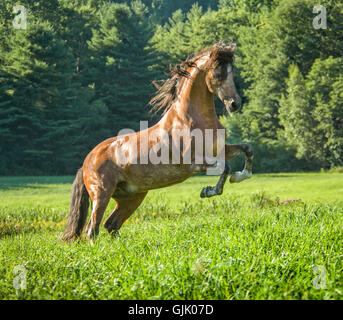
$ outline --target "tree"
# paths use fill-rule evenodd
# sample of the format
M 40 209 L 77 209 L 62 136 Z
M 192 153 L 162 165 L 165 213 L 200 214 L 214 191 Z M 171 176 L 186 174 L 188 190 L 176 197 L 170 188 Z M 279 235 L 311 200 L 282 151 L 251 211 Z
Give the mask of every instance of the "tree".
M 342 143 L 343 141 L 343 107 L 341 98 L 342 94 L 343 79 L 340 73 L 343 67 L 343 60 L 340 58 L 330 58 L 324 60 L 318 59 L 314 63 L 310 72 L 304 79 L 300 72 L 298 67 L 294 66 L 290 67 L 290 74 L 287 82 L 287 94 L 280 102 L 282 106 L 279 111 L 280 123 L 284 128 L 280 132 L 285 139 L 288 145 L 297 150 L 297 157 L 315 161 L 325 167 L 342 165 L 343 151 Z
M 270 11 L 262 11 L 259 15 L 259 24 L 241 29 L 241 37 L 243 60 L 240 66 L 244 80 L 250 83 L 249 87 L 244 91 L 249 102 L 244 110 L 247 119 L 244 123 L 245 135 L 250 138 L 257 136 L 264 143 L 272 143 L 271 141 L 277 139 L 277 133 L 280 126 L 278 120 L 279 99 L 285 92 L 284 81 L 287 77 L 288 66 L 295 63 L 303 74 L 307 74 L 316 58 L 325 58 L 329 56 L 340 57 L 343 43 L 337 43 L 337 32 L 339 28 L 343 28 L 342 16 L 343 12 L 342 5 L 335 1 L 323 1 L 322 5 L 327 7 L 328 17 L 328 29 L 317 30 L 313 28 L 312 23 L 314 16 L 312 11 L 317 1 L 297 0 L 279 1 L 277 7 Z
M 11 87 L 10 91 L 11 97 L 10 103 L 2 107 L 2 124 L 8 131 L 7 136 L 3 137 L 3 141 L 13 148 L 13 155 L 18 165 L 35 170 L 58 173 L 68 170 L 68 163 L 66 159 L 73 155 L 74 149 L 70 142 L 72 135 L 73 121 L 81 111 L 84 106 L 77 105 L 78 91 L 79 84 L 72 81 L 74 69 L 72 63 L 73 59 L 71 50 L 65 46 L 64 42 L 58 38 L 51 25 L 47 22 L 31 21 L 28 29 L 13 33 L 8 42 L 10 50 L 4 55 L 3 71 L 12 76 L 12 82 L 7 82 Z
M 282 125 L 284 130 L 280 131 L 281 137 L 285 139 L 288 146 L 295 149 L 298 158 L 304 158 L 308 160 L 314 159 L 313 155 L 316 150 L 316 136 L 312 129 L 316 124 L 311 114 L 312 112 L 312 107 L 310 103 L 308 92 L 306 90 L 305 80 L 299 69 L 296 65 L 291 65 L 289 69 L 289 78 L 286 82 L 287 88 L 287 95 L 280 100 L 279 116 L 281 127 Z
M 88 75 L 95 87 L 95 100 L 103 102 L 108 108 L 110 112 L 110 124 L 114 134 L 124 128 L 139 130 L 139 120 L 149 120 L 147 105 L 152 93 L 152 82 L 158 73 L 154 70 L 153 65 L 156 61 L 154 51 L 148 48 L 148 42 L 152 33 L 151 27 L 146 16 L 148 11 L 141 1 L 133 1 L 130 8 L 127 4 L 107 4 L 100 10 L 100 25 L 98 30 L 93 30 L 93 36 L 89 44 L 92 54 L 89 64 Z
M 248 142 L 254 144 L 257 160 L 254 170 L 271 171 L 317 168 L 342 165 L 342 56 L 343 2 L 336 0 L 324 0 L 320 2 L 327 10 L 327 29 L 314 29 L 312 23 L 314 18 L 313 7 L 318 4 L 315 0 L 219 0 L 207 1 L 179 0 L 175 1 L 159 0 L 123 1 L 81 0 L 23 0 L 19 3 L 28 9 L 28 30 L 15 30 L 12 26 L 14 4 L 12 0 L 3 0 L 0 4 L 0 158 L 0 173 L 72 173 L 81 165 L 85 155 L 98 143 L 125 128 L 139 129 L 139 120 L 154 120 L 148 112 L 147 104 L 153 94 L 152 80 L 165 77 L 165 66 L 177 63 L 199 50 L 221 40 L 238 42 L 235 57 L 235 84 L 244 102 L 242 112 L 230 118 L 224 116 L 220 118 L 229 133 L 228 142 Z M 218 104 L 217 113 L 223 113 L 222 105 Z
M 310 97 L 309 101 L 313 108 L 312 115 L 317 124 L 316 127 L 311 128 L 313 133 L 317 136 L 315 147 L 317 152 L 313 152 L 314 156 L 319 159 L 323 159 L 323 163 L 326 167 L 341 165 L 343 164 L 343 129 L 342 125 L 343 113 L 343 102 L 339 98 L 342 94 L 342 80 L 343 58 L 336 58 L 330 57 L 327 59 L 317 59 L 314 63 L 309 73 L 306 78 L 306 86 Z

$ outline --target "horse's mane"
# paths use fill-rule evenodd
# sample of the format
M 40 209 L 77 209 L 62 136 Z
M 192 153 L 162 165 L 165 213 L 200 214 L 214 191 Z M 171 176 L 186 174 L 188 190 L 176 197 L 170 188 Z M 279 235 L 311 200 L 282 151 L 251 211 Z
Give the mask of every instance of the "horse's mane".
M 209 54 L 210 59 L 201 69 L 206 70 L 215 69 L 219 66 L 226 65 L 229 63 L 233 63 L 234 60 L 235 44 L 230 42 L 227 46 L 223 41 L 221 41 L 209 48 L 204 48 L 174 67 L 170 69 L 170 78 L 165 80 L 153 81 L 153 83 L 157 89 L 156 95 L 149 101 L 152 106 L 151 111 L 155 114 L 164 108 L 163 114 L 165 114 L 172 106 L 180 90 L 185 79 L 189 78 L 190 76 L 188 69 L 196 66 L 196 61 L 206 54 Z

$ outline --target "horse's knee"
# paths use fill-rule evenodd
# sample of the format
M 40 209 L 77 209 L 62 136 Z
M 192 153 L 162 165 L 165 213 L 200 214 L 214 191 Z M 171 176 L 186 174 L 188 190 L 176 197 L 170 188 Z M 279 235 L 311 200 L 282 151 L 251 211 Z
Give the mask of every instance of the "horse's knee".
M 247 144 L 244 144 L 243 147 L 243 149 L 245 153 L 248 158 L 252 158 L 254 154 L 254 151 L 251 145 Z

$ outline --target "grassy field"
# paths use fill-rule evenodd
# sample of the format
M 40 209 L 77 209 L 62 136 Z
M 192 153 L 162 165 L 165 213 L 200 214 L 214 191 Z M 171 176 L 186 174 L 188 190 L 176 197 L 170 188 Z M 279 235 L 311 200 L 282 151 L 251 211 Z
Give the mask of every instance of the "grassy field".
M 282 174 L 254 175 L 252 179 L 239 184 L 227 184 L 223 196 L 203 200 L 199 196 L 202 187 L 215 184 L 217 177 L 195 177 L 179 185 L 150 192 L 143 204 L 124 225 L 119 238 L 113 240 L 102 227 L 98 238 L 93 244 L 87 241 L 66 244 L 59 241 L 59 237 L 64 229 L 68 212 L 70 191 L 73 177 L 0 177 L 0 299 L 343 299 L 343 174 L 312 173 L 308 174 Z M 13 282 L 17 275 L 15 266 L 24 266 L 26 271 L 26 289 L 14 289 Z M 111 202 L 106 214 L 113 208 L 115 202 Z M 289 199 L 302 199 L 293 202 Z

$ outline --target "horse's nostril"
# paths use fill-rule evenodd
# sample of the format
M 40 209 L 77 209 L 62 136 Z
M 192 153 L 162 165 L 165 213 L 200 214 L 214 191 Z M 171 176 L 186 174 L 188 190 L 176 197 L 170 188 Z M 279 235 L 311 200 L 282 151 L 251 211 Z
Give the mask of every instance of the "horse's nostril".
M 241 104 L 236 102 L 237 101 L 233 101 L 232 105 L 232 109 L 233 111 L 237 111 L 241 109 Z

